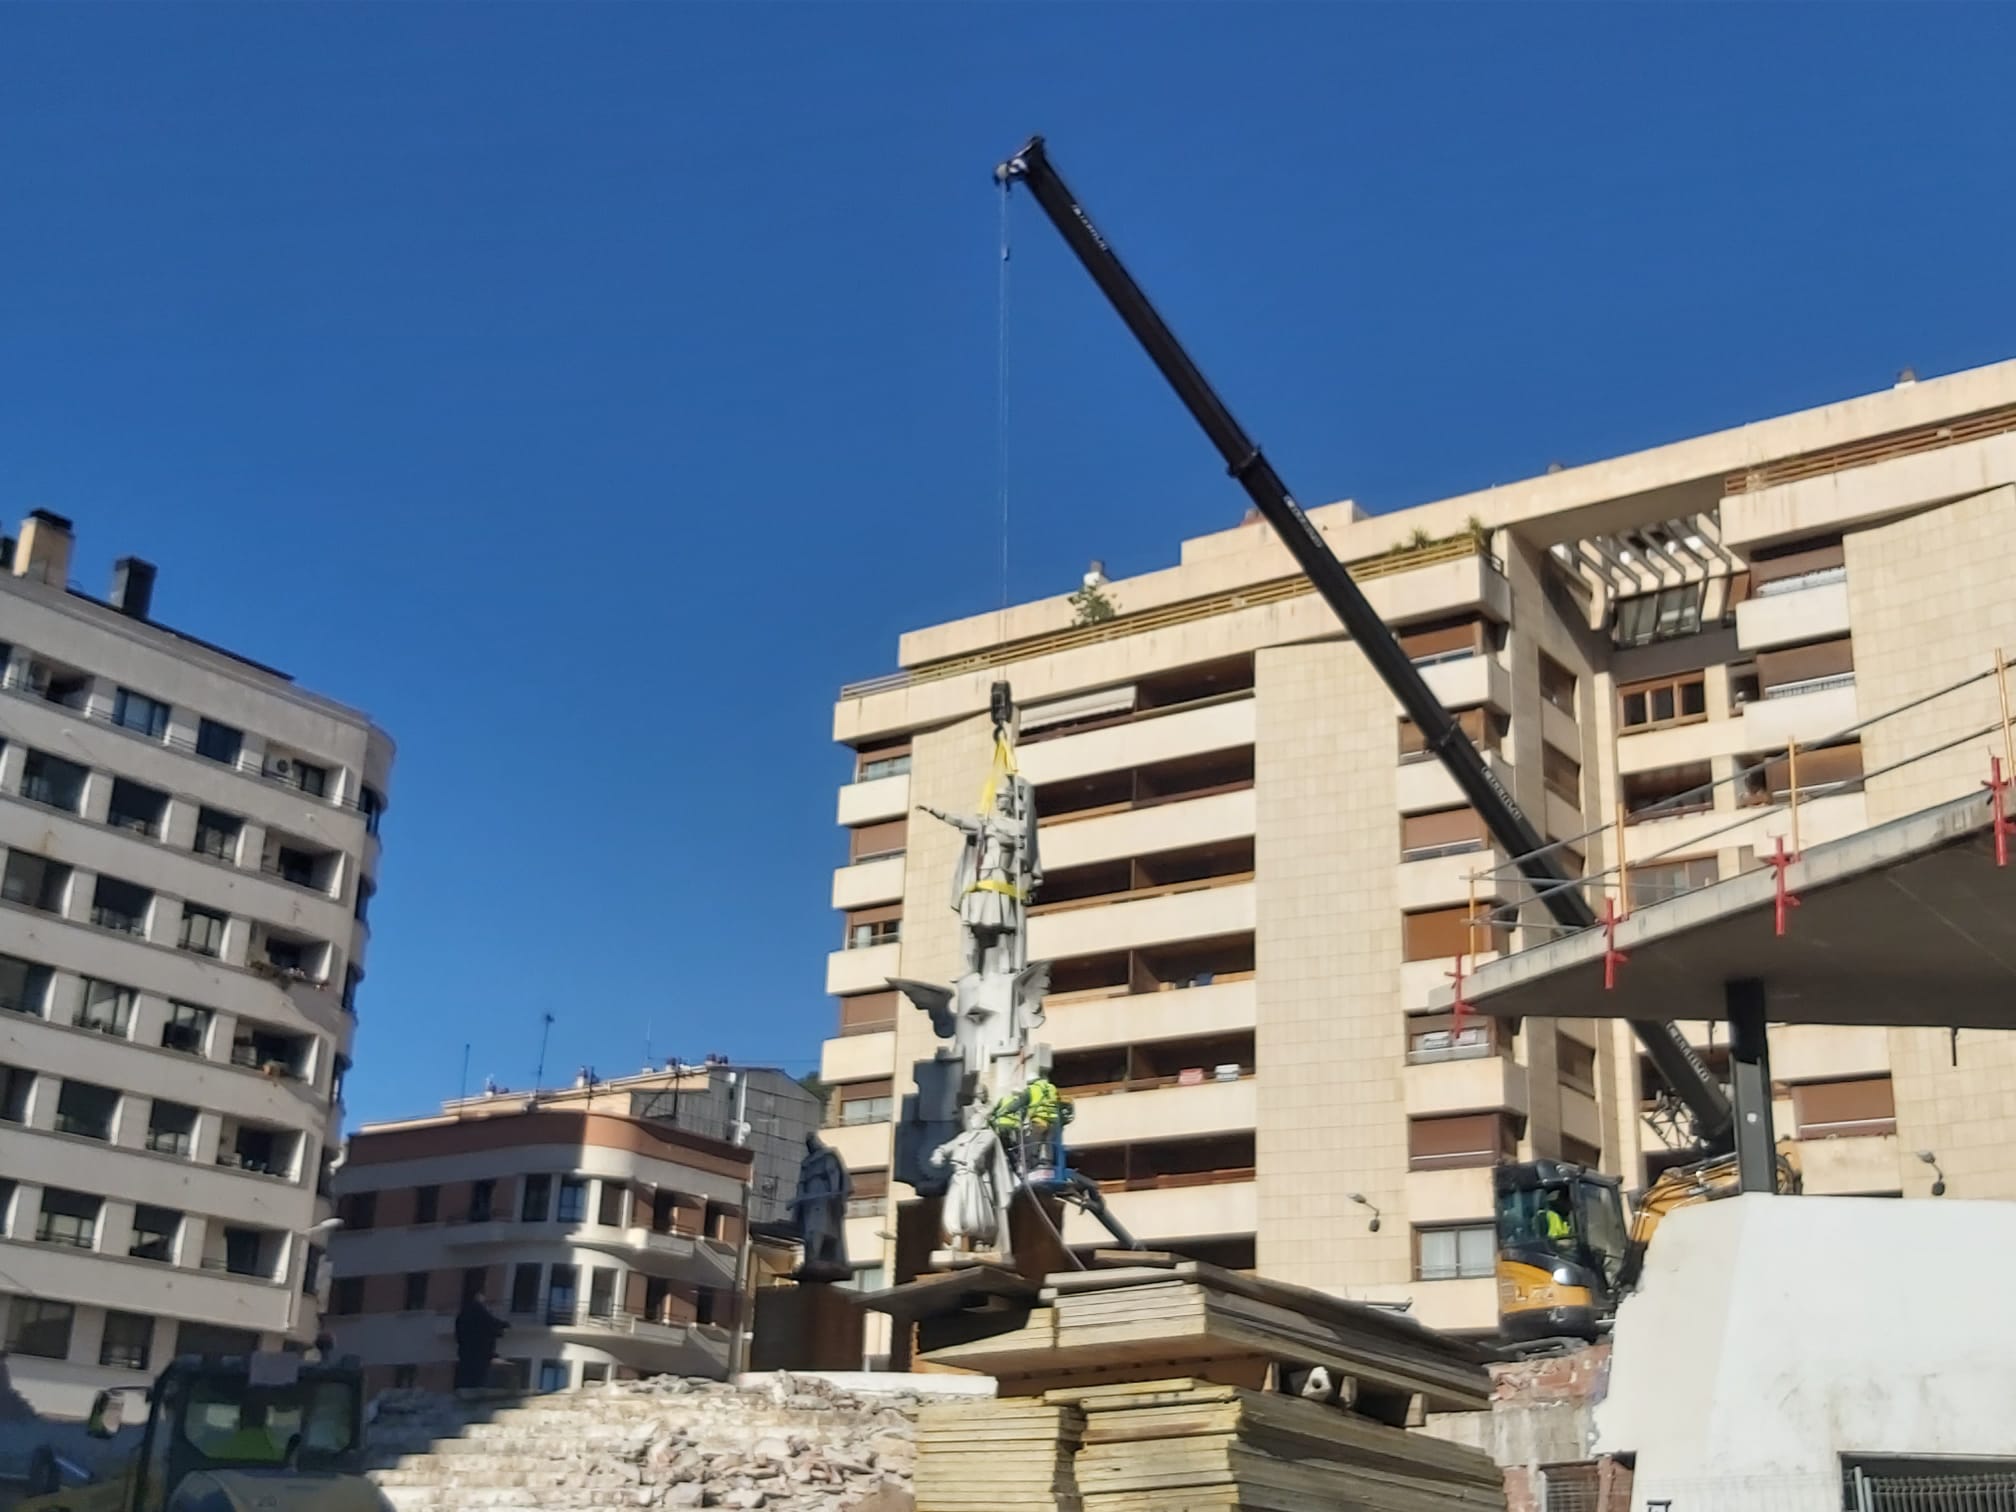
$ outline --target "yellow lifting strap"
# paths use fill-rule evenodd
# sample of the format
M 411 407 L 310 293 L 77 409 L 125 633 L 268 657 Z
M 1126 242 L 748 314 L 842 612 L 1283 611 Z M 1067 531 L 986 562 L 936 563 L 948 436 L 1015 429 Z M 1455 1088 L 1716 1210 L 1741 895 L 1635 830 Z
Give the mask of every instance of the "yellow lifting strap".
M 982 815 L 993 813 L 1000 782 L 1005 778 L 1016 774 L 1016 768 L 1013 750 L 1004 735 L 997 734 L 989 773 L 980 795 L 979 810 Z
M 1009 883 L 994 879 L 983 878 L 973 883 L 968 887 L 967 892 L 985 891 L 1000 894 L 1020 901 L 1023 895 L 1020 889 Z

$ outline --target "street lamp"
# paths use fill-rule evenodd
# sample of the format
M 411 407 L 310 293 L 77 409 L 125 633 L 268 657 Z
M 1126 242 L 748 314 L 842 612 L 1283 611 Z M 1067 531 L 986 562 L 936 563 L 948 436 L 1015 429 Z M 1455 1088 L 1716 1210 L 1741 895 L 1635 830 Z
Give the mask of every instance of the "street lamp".
M 299 1312 L 298 1304 L 302 1288 L 291 1283 L 291 1268 L 286 1320 L 283 1331 L 283 1343 L 292 1339 Z M 332 1216 L 315 1223 L 299 1236 L 310 1242 L 334 1232 L 344 1226 L 344 1219 Z M 305 1272 L 306 1257 L 304 1252 L 303 1263 Z
M 1362 1193 L 1353 1192 L 1345 1195 L 1351 1202 L 1364 1206 L 1369 1209 L 1372 1215 L 1368 1223 L 1368 1231 L 1377 1233 L 1381 1226 L 1381 1215 L 1379 1207 L 1367 1199 Z
M 1928 1150 L 1916 1151 L 1917 1158 L 1922 1162 L 1932 1167 L 1935 1178 L 1930 1190 L 1932 1196 L 1936 1198 L 1945 1195 L 1946 1187 L 1942 1170 L 1937 1161 L 1935 1152 Z

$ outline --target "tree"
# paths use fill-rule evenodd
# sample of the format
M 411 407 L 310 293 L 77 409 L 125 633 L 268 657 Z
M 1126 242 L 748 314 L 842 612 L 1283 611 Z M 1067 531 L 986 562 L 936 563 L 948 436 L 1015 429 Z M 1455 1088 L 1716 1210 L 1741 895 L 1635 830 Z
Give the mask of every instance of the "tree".
M 1117 611 L 1111 600 L 1107 598 L 1098 584 L 1088 583 L 1070 595 L 1068 601 L 1074 609 L 1073 626 L 1085 626 L 1106 622 L 1116 617 Z

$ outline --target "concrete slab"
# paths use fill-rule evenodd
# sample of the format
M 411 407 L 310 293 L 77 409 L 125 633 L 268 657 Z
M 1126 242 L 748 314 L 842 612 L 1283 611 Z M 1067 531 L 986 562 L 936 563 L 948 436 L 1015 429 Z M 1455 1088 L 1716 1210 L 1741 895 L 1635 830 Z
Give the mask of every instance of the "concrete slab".
M 1704 1020 L 1724 1017 L 1724 982 L 1751 977 L 1766 984 L 1768 1017 L 1774 1022 L 2016 1028 L 2016 860 L 2005 870 L 1995 865 L 1989 802 L 1983 792 L 1812 848 L 1788 868 L 1788 888 L 1800 899 L 1783 938 L 1774 934 L 1775 875 L 1765 868 L 1644 908 L 1617 926 L 1616 947 L 1627 954 L 1613 991 L 1603 987 L 1604 932 L 1596 928 L 1488 962 L 1466 985 L 1466 999 L 1487 1015 Z M 1453 994 L 1442 988 L 1432 1001 L 1447 1008 Z

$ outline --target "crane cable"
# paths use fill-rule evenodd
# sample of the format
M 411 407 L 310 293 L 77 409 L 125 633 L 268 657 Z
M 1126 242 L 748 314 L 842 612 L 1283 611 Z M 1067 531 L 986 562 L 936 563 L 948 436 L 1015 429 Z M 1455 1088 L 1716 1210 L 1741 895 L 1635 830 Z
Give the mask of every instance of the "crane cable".
M 1009 398 L 1010 357 L 1009 351 L 1010 267 L 1011 260 L 1009 184 L 1005 180 L 1000 183 L 997 291 L 996 440 L 997 491 L 1000 519 L 1000 591 L 1001 633 L 1005 636 L 1005 615 L 1009 605 L 1010 496 L 1008 472 Z

